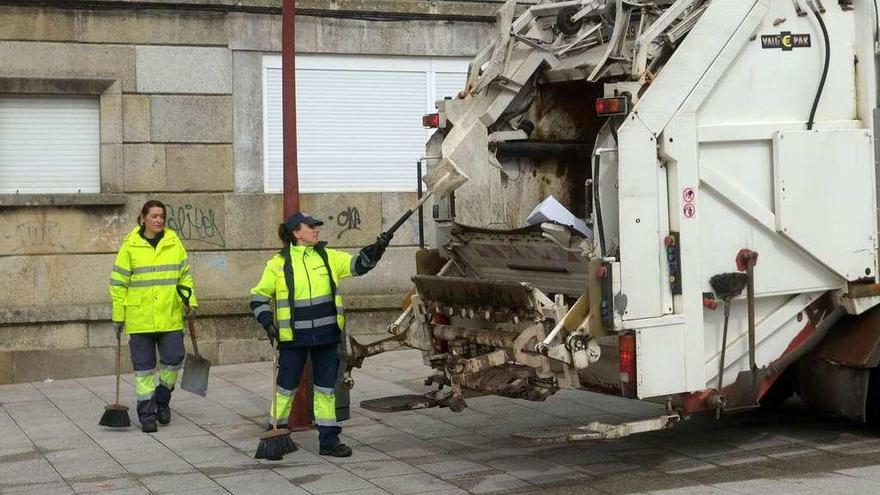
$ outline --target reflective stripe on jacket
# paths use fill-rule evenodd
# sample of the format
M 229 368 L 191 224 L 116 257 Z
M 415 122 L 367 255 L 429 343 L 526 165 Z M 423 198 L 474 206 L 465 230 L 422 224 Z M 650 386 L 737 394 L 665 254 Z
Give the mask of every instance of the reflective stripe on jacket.
M 295 334 L 316 336 L 324 332 L 336 332 L 336 328 L 343 332 L 345 325 L 343 298 L 337 292 L 334 299 L 333 292 L 341 280 L 353 276 L 353 256 L 345 252 L 324 248 L 321 244 L 317 249 L 323 249 L 327 257 L 327 266 L 315 247 L 299 246 L 290 246 L 294 288 L 293 309 L 291 307 L 288 289 L 284 274 L 284 257 L 279 253 L 274 255 L 267 263 L 259 283 L 251 291 L 251 299 L 254 316 L 266 311 L 272 311 L 271 301 L 275 299 L 275 318 L 279 332 L 279 342 L 290 342 L 295 340 Z M 331 272 L 326 273 L 328 264 Z
M 124 322 L 126 333 L 164 332 L 183 329 L 183 304 L 176 290 L 178 284 L 194 289 L 187 253 L 181 241 L 174 231 L 166 228 L 163 237 L 155 248 L 139 235 L 140 227 L 136 227 L 124 239 L 111 272 L 109 290 L 112 300 L 112 321 Z M 193 290 L 189 305 L 196 307 L 198 303 Z

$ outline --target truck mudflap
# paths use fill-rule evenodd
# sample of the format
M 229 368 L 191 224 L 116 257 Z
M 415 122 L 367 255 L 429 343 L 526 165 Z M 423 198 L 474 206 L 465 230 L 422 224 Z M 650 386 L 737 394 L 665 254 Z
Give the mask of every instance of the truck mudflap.
M 804 402 L 821 410 L 837 414 L 857 422 L 868 422 L 871 418 L 868 409 L 871 386 L 872 371 L 880 365 L 880 307 L 875 307 L 860 315 L 844 317 L 828 334 L 826 338 L 803 360 L 798 370 L 798 389 Z
M 530 432 L 516 433 L 511 436 L 515 438 L 541 444 L 553 444 L 593 440 L 615 439 L 625 437 L 630 435 L 672 428 L 681 418 L 678 414 L 666 414 L 658 417 L 613 424 L 598 422 L 592 422 L 587 425 L 578 427 L 567 431 L 555 431 L 549 430 Z

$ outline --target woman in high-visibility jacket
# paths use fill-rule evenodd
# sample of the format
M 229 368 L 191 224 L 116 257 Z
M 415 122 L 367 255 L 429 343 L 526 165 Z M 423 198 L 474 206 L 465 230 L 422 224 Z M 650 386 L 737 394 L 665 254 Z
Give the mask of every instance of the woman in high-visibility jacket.
M 109 290 L 112 300 L 112 318 L 115 331 L 119 334 L 124 330 L 129 336 L 129 345 L 134 371 L 138 416 L 143 432 L 157 432 L 157 423 L 168 424 L 171 418 L 170 401 L 185 353 L 183 341 L 183 318 L 194 316 L 197 305 L 187 252 L 175 232 L 165 226 L 166 206 L 155 199 L 145 202 L 138 218 L 138 225 L 124 238 L 110 274 Z M 184 306 L 177 290 L 177 286 L 186 286 L 192 293 L 189 302 L 190 310 L 184 315 Z M 159 358 L 159 374 L 158 385 L 156 379 L 157 347 Z
M 319 454 L 340 457 L 351 456 L 351 448 L 339 442 L 340 429 L 336 421 L 335 388 L 339 367 L 338 344 L 345 327 L 343 300 L 337 291 L 340 281 L 348 277 L 362 275 L 370 271 L 380 259 L 392 237 L 387 234 L 380 235 L 375 243 L 362 249 L 358 256 L 327 248 L 318 239 L 322 222 L 304 213 L 295 213 L 279 226 L 279 237 L 284 244 L 283 248 L 268 261 L 259 283 L 251 291 L 251 309 L 255 317 L 264 328 L 273 347 L 277 341 L 280 356 L 275 408 L 269 408 L 270 424 L 285 428 L 293 405 L 293 399 L 304 368 L 307 356 L 311 355 L 314 387 L 313 410 L 319 434 Z M 274 312 L 271 303 L 274 299 Z

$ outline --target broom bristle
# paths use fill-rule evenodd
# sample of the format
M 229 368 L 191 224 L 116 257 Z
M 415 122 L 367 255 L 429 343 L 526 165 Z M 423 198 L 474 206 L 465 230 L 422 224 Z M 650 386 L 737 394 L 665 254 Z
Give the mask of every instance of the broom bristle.
M 256 459 L 276 460 L 281 460 L 285 454 L 293 452 L 297 450 L 297 446 L 289 436 L 289 430 L 285 429 L 274 429 L 266 432 L 261 435 L 260 440 L 255 456 Z
M 130 427 L 131 423 L 128 411 L 128 407 L 117 404 L 113 404 L 105 407 L 105 411 L 102 416 L 99 422 L 99 426 L 114 428 L 123 428 Z
M 748 277 L 745 273 L 733 272 L 731 273 L 724 273 L 715 275 L 710 278 L 710 284 L 717 297 L 723 300 L 729 300 L 737 296 L 743 291 L 747 284 Z

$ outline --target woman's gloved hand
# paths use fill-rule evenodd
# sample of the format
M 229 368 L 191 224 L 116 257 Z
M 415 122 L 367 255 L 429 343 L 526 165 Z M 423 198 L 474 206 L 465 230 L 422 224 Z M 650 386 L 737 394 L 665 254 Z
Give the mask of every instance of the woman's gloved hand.
M 270 344 L 275 348 L 279 339 L 279 332 L 277 328 L 274 323 L 270 323 L 263 326 Z
M 393 238 L 394 235 L 384 232 L 379 235 L 374 243 L 363 248 L 360 252 L 356 261 L 355 268 L 358 275 L 363 275 L 373 268 L 381 259 L 386 249 Z

